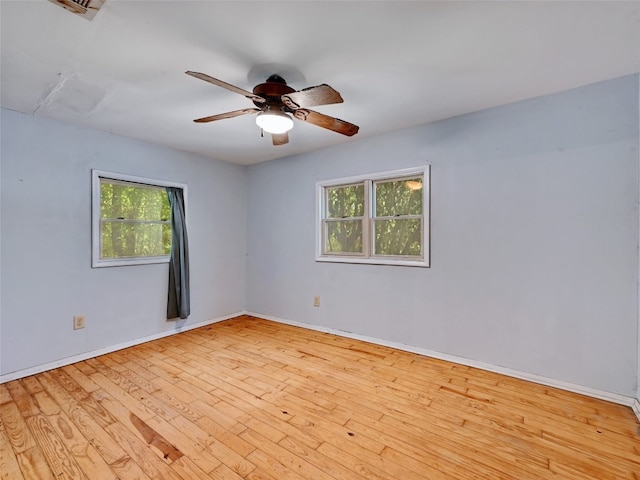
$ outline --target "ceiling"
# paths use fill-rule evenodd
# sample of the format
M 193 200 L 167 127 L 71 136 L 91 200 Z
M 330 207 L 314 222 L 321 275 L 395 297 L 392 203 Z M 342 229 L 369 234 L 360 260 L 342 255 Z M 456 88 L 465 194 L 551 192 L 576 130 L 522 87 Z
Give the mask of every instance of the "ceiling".
M 46 0 L 0 1 L 1 30 L 0 82 L 2 107 L 34 115 L 55 118 L 239 164 L 253 164 L 429 122 L 640 71 L 640 2 L 456 2 L 344 1 L 284 2 L 262 1 L 137 1 L 107 0 L 92 22 L 77 16 Z M 192 119 L 254 106 L 247 98 L 184 74 L 188 70 L 203 72 L 249 91 L 273 72 L 281 75 L 296 89 L 326 83 L 340 92 L 345 102 L 313 108 L 319 112 L 360 125 L 359 134 L 348 137 L 297 120 L 287 145 L 273 146 L 269 137 L 262 138 L 252 115 L 203 124 L 193 123 Z

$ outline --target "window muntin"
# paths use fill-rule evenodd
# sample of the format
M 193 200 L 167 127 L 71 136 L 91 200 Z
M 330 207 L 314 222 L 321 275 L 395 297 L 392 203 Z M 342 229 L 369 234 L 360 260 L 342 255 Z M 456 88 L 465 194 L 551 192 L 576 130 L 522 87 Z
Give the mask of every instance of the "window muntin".
M 92 266 L 97 267 L 168 262 L 171 248 L 171 212 L 166 191 L 167 185 L 185 189 L 186 185 L 93 170 L 93 201 Z
M 423 266 L 429 266 L 429 168 L 425 167 L 317 183 L 319 232 L 316 261 L 325 261 Z

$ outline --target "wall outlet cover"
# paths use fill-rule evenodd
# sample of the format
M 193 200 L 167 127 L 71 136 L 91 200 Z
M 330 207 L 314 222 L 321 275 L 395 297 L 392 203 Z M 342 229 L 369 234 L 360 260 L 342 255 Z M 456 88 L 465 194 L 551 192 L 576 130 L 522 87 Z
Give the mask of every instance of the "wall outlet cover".
M 85 328 L 85 316 L 83 315 L 73 316 L 73 326 L 74 330 L 81 329 Z

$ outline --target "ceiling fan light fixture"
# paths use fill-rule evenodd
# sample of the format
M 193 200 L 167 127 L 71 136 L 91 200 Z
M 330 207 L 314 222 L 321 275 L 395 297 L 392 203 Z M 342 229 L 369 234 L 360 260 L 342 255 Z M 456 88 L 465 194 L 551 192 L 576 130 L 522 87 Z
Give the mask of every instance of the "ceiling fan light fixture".
M 422 181 L 414 180 L 407 180 L 405 183 L 408 188 L 413 191 L 419 190 L 422 189 Z
M 263 130 L 269 133 L 276 134 L 280 134 L 285 133 L 292 129 L 293 125 L 293 121 L 290 115 L 282 112 L 270 111 L 268 112 L 262 112 L 257 115 L 256 120 L 256 124 Z

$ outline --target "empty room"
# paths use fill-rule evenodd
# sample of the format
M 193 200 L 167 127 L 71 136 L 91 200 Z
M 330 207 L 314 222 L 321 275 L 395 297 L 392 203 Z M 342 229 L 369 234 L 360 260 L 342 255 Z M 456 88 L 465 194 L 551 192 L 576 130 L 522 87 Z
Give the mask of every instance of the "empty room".
M 640 479 L 640 1 L 553 2 L 0 0 L 0 479 L 187 480 Z

